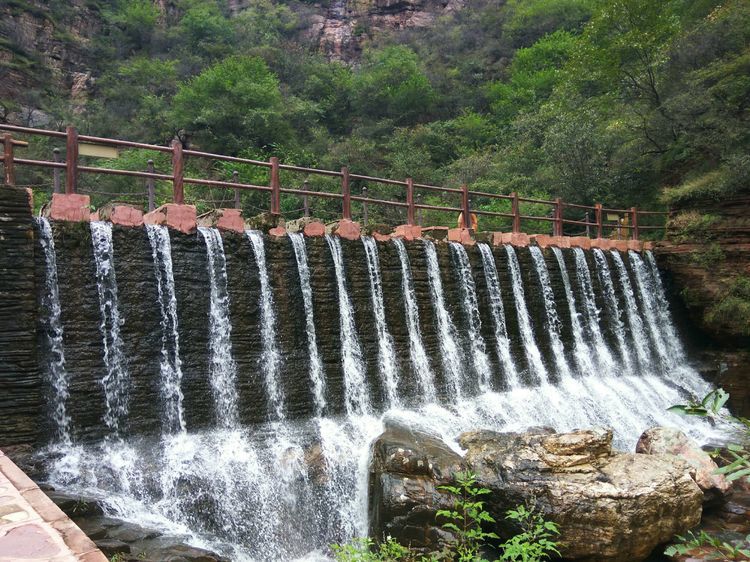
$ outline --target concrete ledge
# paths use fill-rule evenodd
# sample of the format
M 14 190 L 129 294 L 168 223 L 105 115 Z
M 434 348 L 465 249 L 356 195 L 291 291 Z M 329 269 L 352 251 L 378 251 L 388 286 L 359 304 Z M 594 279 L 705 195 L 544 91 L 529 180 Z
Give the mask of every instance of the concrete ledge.
M 0 562 L 47 561 L 66 561 L 107 562 L 107 558 L 95 545 L 38 487 L 35 483 L 6 456 L 0 451 L 0 515 Z
M 194 233 L 197 228 L 197 216 L 196 207 L 192 205 L 166 204 L 147 214 L 143 217 L 145 224 L 154 224 L 165 225 L 186 234 Z
M 75 194 L 53 193 L 51 202 L 49 206 L 48 217 L 52 220 L 56 220 L 78 222 L 88 222 L 90 219 L 90 199 L 89 195 Z

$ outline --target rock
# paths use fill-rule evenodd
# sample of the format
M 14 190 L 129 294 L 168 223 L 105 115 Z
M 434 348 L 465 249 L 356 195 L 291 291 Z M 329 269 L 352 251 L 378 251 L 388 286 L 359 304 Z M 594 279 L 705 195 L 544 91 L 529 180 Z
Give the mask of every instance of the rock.
M 392 234 L 394 229 L 390 226 L 386 224 L 380 223 L 370 223 L 362 228 L 362 232 L 367 235 L 373 236 L 374 234 L 388 235 Z
M 285 222 L 283 217 L 279 215 L 275 215 L 269 212 L 265 212 L 258 215 L 248 218 L 245 222 L 248 228 L 252 230 L 258 230 L 263 232 L 267 232 L 277 227 L 285 227 Z
M 97 541 L 96 540 L 96 545 L 109 559 L 116 555 L 131 554 L 131 546 L 124 542 L 114 539 L 102 539 Z
M 373 444 L 369 477 L 369 511 L 370 533 L 377 540 L 389 535 L 403 544 L 422 550 L 437 550 L 441 542 L 453 537 L 436 523 L 436 511 L 453 506 L 453 499 L 437 487 L 451 482 L 454 473 L 465 469 L 463 459 L 437 437 L 391 422 Z
M 656 427 L 643 432 L 637 444 L 635 452 L 645 454 L 659 454 L 672 455 L 682 459 L 694 469 L 694 479 L 704 494 L 704 503 L 709 504 L 715 503 L 723 498 L 729 492 L 731 485 L 722 474 L 716 474 L 717 465 L 706 452 L 702 450 L 686 435 L 678 429 L 663 427 Z
M 336 234 L 342 238 L 349 240 L 358 240 L 361 234 L 359 223 L 346 219 L 341 219 L 333 228 L 333 233 Z
M 530 432 L 521 434 L 479 431 L 462 434 L 459 438 L 460 445 L 467 449 L 465 460 L 477 474 L 480 485 L 491 489 L 485 506 L 498 522 L 495 531 L 503 537 L 515 532 L 504 519 L 505 511 L 523 503 L 533 504 L 544 517 L 558 523 L 561 533 L 556 542 L 563 558 L 593 562 L 633 562 L 645 559 L 656 547 L 697 524 L 702 513 L 702 493 L 691 477 L 687 466 L 682 460 L 666 455 L 616 454 L 611 451 L 612 431 L 589 430 L 560 434 Z
M 321 236 L 325 233 L 325 224 L 319 219 L 312 217 L 302 217 L 286 222 L 286 231 L 292 233 L 303 232 L 308 235 L 307 232 L 309 226 L 311 231 L 322 230 Z
M 223 208 L 212 210 L 198 217 L 197 222 L 198 226 L 215 227 L 223 231 L 228 231 L 238 233 L 243 233 L 245 229 L 245 225 L 242 217 L 242 213 L 241 209 Z

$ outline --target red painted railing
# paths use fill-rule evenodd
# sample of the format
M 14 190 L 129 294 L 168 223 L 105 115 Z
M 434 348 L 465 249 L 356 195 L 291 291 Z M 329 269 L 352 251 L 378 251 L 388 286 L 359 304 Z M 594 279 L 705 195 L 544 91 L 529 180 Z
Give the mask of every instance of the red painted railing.
M 69 126 L 64 132 L 1 124 L 0 131 L 7 131 L 3 136 L 3 163 L 5 184 L 16 185 L 15 166 L 19 165 L 52 168 L 59 182 L 59 170 L 65 169 L 65 193 L 76 193 L 80 173 L 91 173 L 127 176 L 145 179 L 149 187 L 149 204 L 153 207 L 154 180 L 170 181 L 173 187 L 173 203 L 184 204 L 184 184 L 235 189 L 235 206 L 240 207 L 240 190 L 247 190 L 270 193 L 270 213 L 281 214 L 281 193 L 298 196 L 341 199 L 343 219 L 352 219 L 351 202 L 406 209 L 407 225 L 416 224 L 416 211 L 421 210 L 461 213 L 465 228 L 471 228 L 472 215 L 511 219 L 512 232 L 521 232 L 522 221 L 540 221 L 551 222 L 552 235 L 561 236 L 565 225 L 584 227 L 590 237 L 592 228 L 596 238 L 602 238 L 605 229 L 621 229 L 629 232 L 631 238 L 637 240 L 643 230 L 663 230 L 663 225 L 639 225 L 639 217 L 648 216 L 665 217 L 669 213 L 661 211 L 644 211 L 634 207 L 627 209 L 604 208 L 600 203 L 592 206 L 563 202 L 560 198 L 549 200 L 522 197 L 514 192 L 508 195 L 469 190 L 467 185 L 454 188 L 415 183 L 412 178 L 397 180 L 353 174 L 345 166 L 339 172 L 281 164 L 277 157 L 271 157 L 268 162 L 185 149 L 180 141 L 174 140 L 169 147 L 79 134 L 75 127 Z M 148 171 L 125 170 L 81 165 L 79 161 L 79 147 L 82 143 L 128 149 L 139 149 L 171 154 L 172 174 L 154 173 L 153 161 L 149 160 Z M 237 172 L 232 173 L 232 181 L 185 177 L 184 163 L 186 157 L 199 158 L 261 167 L 269 169 L 269 185 L 257 185 L 239 182 Z M 59 152 L 56 148 L 53 161 L 17 158 L 13 149 L 18 146 L 28 146 L 27 142 L 14 139 L 11 133 L 66 139 L 66 153 L 64 162 L 59 162 Z M 281 170 L 307 174 L 341 178 L 341 191 L 337 193 L 285 188 L 281 185 L 280 174 Z M 405 201 L 375 199 L 364 194 L 360 196 L 351 194 L 351 180 L 404 187 Z M 430 205 L 415 201 L 415 189 L 461 196 L 461 207 Z M 471 208 L 471 197 L 510 201 L 510 213 Z M 550 206 L 550 214 L 541 216 L 521 214 L 521 203 Z M 602 218 L 608 213 L 614 213 L 628 218 L 628 223 L 606 224 Z M 584 221 L 565 217 L 565 209 L 574 209 L 585 216 Z M 592 212 L 594 217 L 592 222 L 589 217 Z

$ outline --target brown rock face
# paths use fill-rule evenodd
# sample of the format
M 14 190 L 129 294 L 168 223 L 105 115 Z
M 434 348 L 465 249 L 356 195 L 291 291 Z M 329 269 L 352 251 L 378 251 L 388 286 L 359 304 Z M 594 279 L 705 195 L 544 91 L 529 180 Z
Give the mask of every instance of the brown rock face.
M 704 502 L 706 503 L 721 499 L 730 489 L 730 484 L 722 474 L 716 474 L 718 466 L 705 451 L 701 450 L 690 438 L 678 429 L 663 427 L 655 427 L 644 432 L 637 443 L 636 452 L 646 454 L 663 454 L 675 456 L 683 460 L 694 469 L 695 473 L 694 479 L 704 494 Z
M 370 472 L 370 530 L 375 539 L 389 534 L 401 542 L 427 551 L 439 549 L 441 541 L 451 537 L 435 523 L 435 511 L 453 505 L 454 498 L 439 490 L 455 472 L 469 468 L 477 474 L 478 484 L 492 491 L 484 498 L 486 509 L 497 521 L 494 531 L 504 538 L 519 532 L 505 518 L 506 511 L 521 504 L 533 505 L 548 520 L 559 524 L 558 547 L 563 559 L 593 562 L 636 562 L 644 559 L 659 545 L 698 523 L 701 517 L 703 496 L 684 461 L 668 455 L 612 454 L 610 430 L 589 430 L 558 434 L 543 428 L 521 434 L 475 431 L 462 434 L 458 441 L 467 451 L 463 459 L 437 438 L 400 426 L 392 426 L 374 442 Z
M 685 463 L 671 456 L 654 456 L 635 454 L 613 454 L 611 448 L 611 431 L 590 430 L 561 434 L 538 433 L 502 434 L 485 431 L 464 434 L 458 440 L 467 450 L 465 460 L 478 475 L 480 483 L 492 491 L 486 506 L 498 521 L 497 534 L 508 535 L 507 521 L 502 520 L 505 512 L 521 503 L 532 503 L 548 519 L 559 524 L 558 547 L 564 559 L 591 561 L 633 562 L 645 559 L 655 547 L 698 523 L 702 512 L 702 493 L 691 477 Z

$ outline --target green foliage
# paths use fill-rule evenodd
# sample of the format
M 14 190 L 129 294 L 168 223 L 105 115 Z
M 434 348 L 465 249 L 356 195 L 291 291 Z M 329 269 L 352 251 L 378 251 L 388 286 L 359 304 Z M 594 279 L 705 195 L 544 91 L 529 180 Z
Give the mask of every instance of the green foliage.
M 747 560 L 750 556 L 750 550 L 746 545 L 750 544 L 750 534 L 744 540 L 744 544 L 740 545 L 730 543 L 710 535 L 704 531 L 700 531 L 697 536 L 690 530 L 686 536 L 677 536 L 678 542 L 668 547 L 665 551 L 666 556 L 671 556 L 688 554 L 695 549 L 702 549 L 708 547 L 714 551 L 708 554 L 709 559 L 726 560 Z
M 369 538 L 359 538 L 343 545 L 335 544 L 331 547 L 333 551 L 336 562 L 409 562 L 416 559 L 410 552 L 408 548 L 404 547 L 390 537 L 387 537 L 385 541 L 377 545 Z
M 529 509 L 522 505 L 515 510 L 508 511 L 506 518 L 515 522 L 521 527 L 523 531 L 501 544 L 502 552 L 501 560 L 515 562 L 539 562 L 550 558 L 552 554 L 559 554 L 553 539 L 559 532 L 558 526 L 552 522 L 545 521 L 541 514 L 535 513 L 533 508 Z
M 484 501 L 479 498 L 490 493 L 489 489 L 477 486 L 476 474 L 468 472 L 459 472 L 454 475 L 456 484 L 440 486 L 439 488 L 455 496 L 453 510 L 439 510 L 436 515 L 438 519 L 446 520 L 441 526 L 455 535 L 455 540 L 449 547 L 451 552 L 455 553 L 457 562 L 474 562 L 481 559 L 479 552 L 484 543 L 489 539 L 499 539 L 498 535 L 493 532 L 484 532 L 483 525 L 489 523 L 495 523 L 495 519 L 484 509 Z
M 705 319 L 709 324 L 722 327 L 731 326 L 734 332 L 750 337 L 750 278 L 742 275 L 732 278 L 719 302 L 711 306 L 705 313 Z

